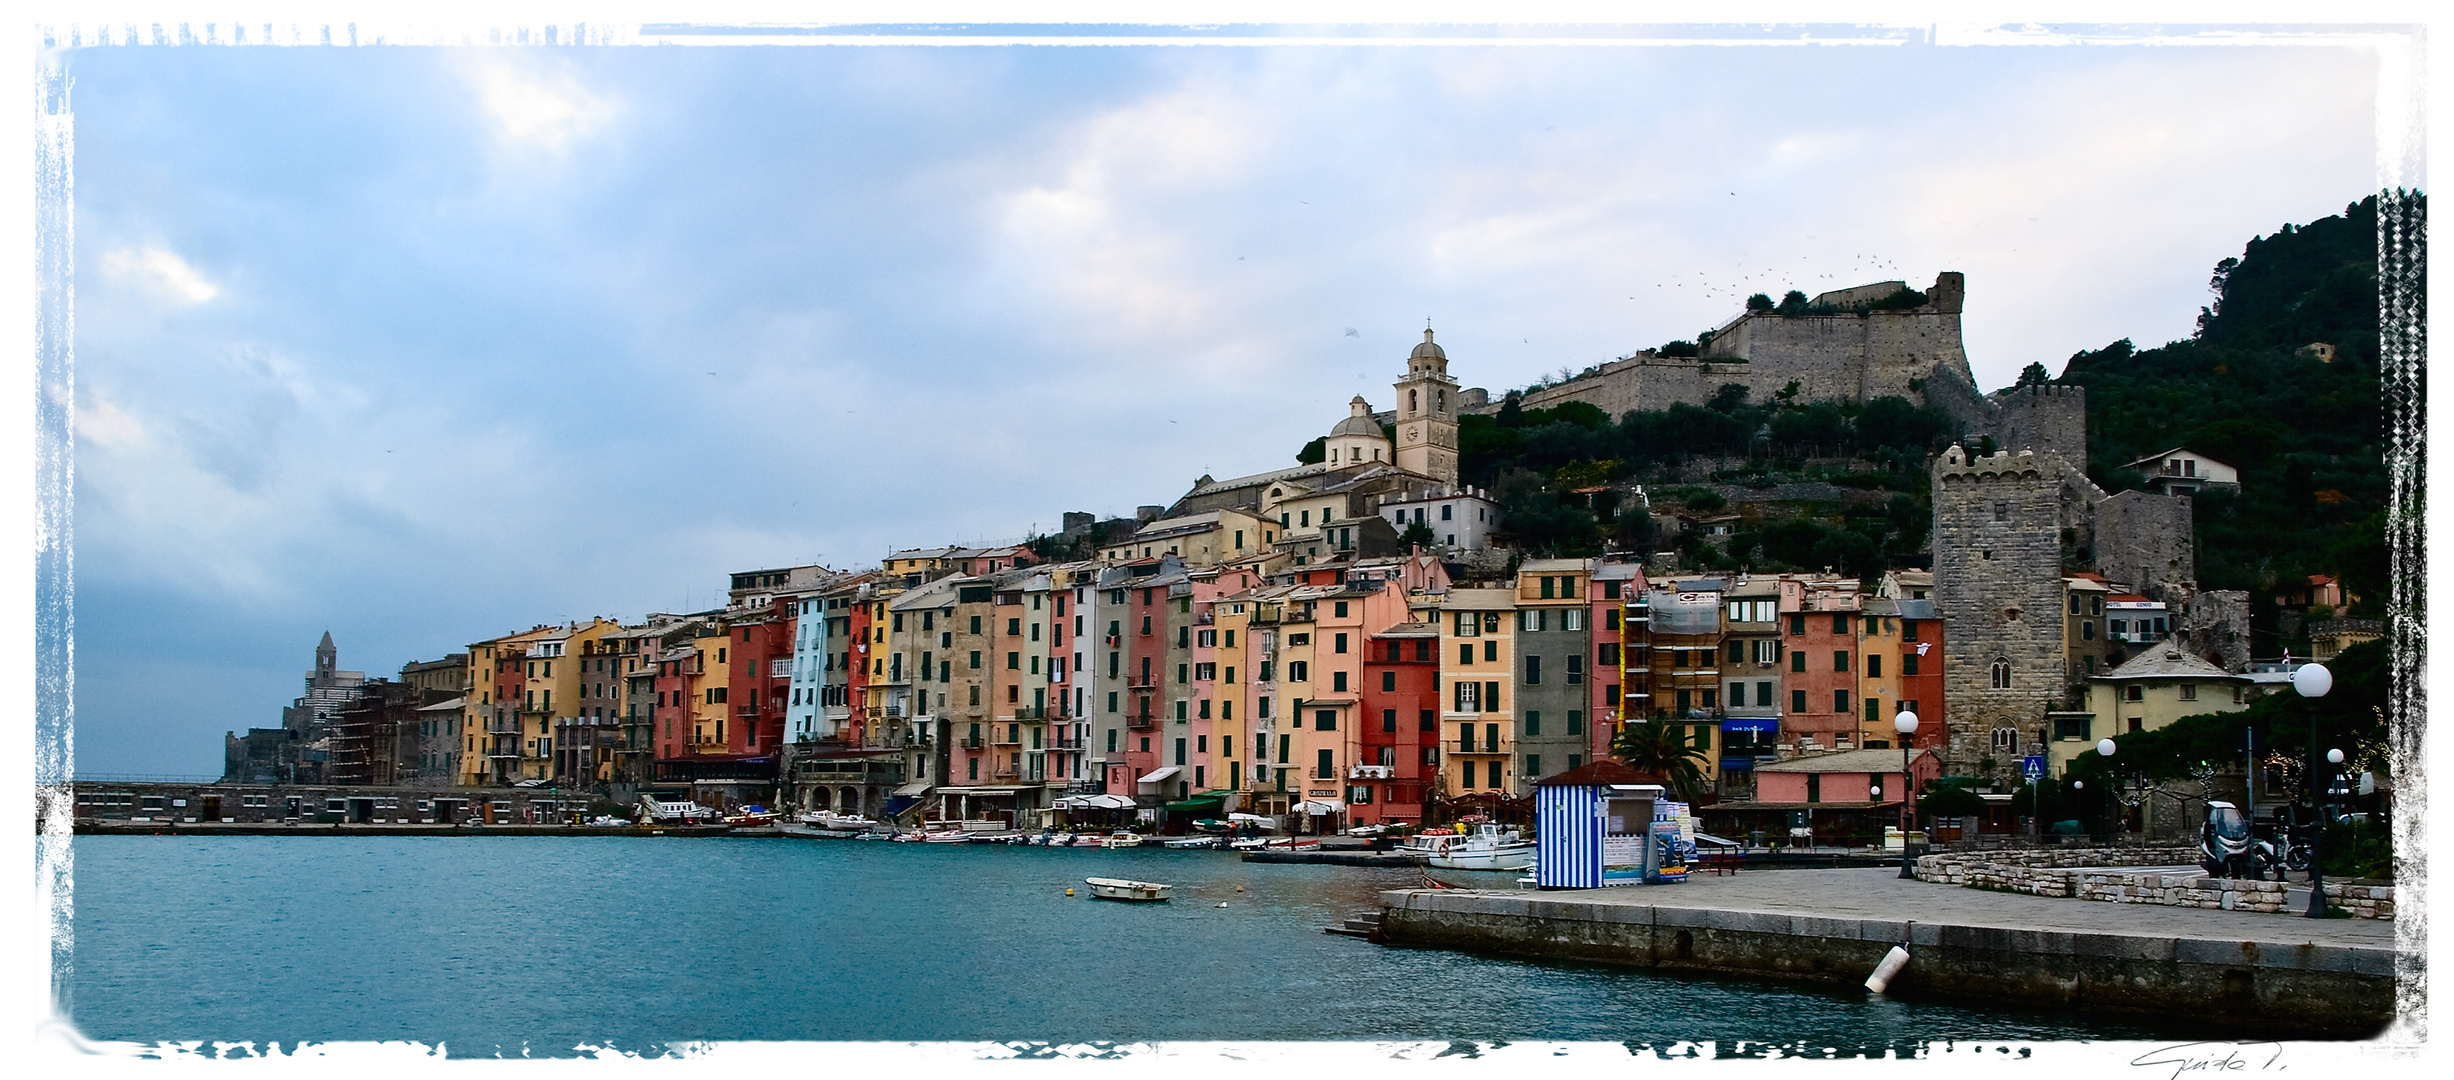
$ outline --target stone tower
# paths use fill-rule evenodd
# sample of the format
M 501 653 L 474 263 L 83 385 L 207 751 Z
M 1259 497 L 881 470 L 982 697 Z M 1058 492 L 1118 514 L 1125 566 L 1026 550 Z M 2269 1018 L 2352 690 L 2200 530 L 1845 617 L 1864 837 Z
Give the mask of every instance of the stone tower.
M 1407 375 L 1395 384 L 1397 428 L 1395 457 L 1399 467 L 1443 483 L 1456 483 L 1459 473 L 1457 409 L 1459 390 L 1457 381 L 1447 373 L 1447 361 L 1443 349 L 1433 341 L 1433 331 L 1426 329 L 1423 341 L 1409 354 Z
M 1938 458 L 1932 471 L 1935 600 L 1945 626 L 1944 678 L 1949 738 L 1945 751 L 1947 768 L 1967 774 L 1981 758 L 1993 758 L 1998 768 L 2011 767 L 2016 756 L 2042 752 L 2048 711 L 2063 708 L 2070 688 L 2065 648 L 2062 531 L 2087 513 L 2086 482 L 2054 453 L 2023 450 L 1976 457 L 1953 445 Z
M 310 687 L 335 685 L 337 673 L 337 650 L 330 634 L 326 631 L 315 651 L 315 668 L 309 683 Z

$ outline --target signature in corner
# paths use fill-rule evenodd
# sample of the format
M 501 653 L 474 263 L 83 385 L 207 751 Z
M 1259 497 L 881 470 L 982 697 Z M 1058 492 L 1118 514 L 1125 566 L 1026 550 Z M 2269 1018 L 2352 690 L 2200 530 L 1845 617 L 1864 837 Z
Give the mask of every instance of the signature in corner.
M 2254 1065 L 2261 1070 L 2276 1068 L 2282 1052 L 2281 1043 L 2232 1043 L 2194 1042 L 2163 1047 L 2140 1055 L 2129 1063 L 2135 1067 L 2173 1067 L 2172 1080 L 2178 1080 L 2186 1074 L 2199 1071 L 2218 1073 L 2245 1071 Z

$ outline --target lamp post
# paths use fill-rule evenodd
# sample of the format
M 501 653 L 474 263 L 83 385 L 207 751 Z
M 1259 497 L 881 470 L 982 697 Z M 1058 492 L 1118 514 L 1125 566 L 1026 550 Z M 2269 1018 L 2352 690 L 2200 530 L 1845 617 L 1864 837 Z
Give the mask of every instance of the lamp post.
M 2300 696 L 2312 702 L 2305 707 L 2310 717 L 2309 779 L 2310 802 L 2317 819 L 2311 835 L 2310 864 L 2310 902 L 2306 913 L 2308 917 L 2323 918 L 2327 914 L 2322 889 L 2322 840 L 2326 822 L 2319 804 L 2325 789 L 2319 748 L 2317 716 L 2313 701 L 2331 690 L 2331 672 L 2322 665 L 2312 663 L 2301 666 L 2292 673 L 2292 686 Z
M 2096 746 L 2097 753 L 2104 759 L 2110 759 L 2116 752 L 2116 743 L 2110 738 L 2100 739 Z M 2113 827 L 2108 831 L 2113 842 L 2118 843 L 2122 830 L 2122 822 L 2108 820 Z M 2109 787 L 2105 793 L 2109 820 L 2113 814 L 2115 787 Z M 2111 768 L 2108 764 L 2104 769 L 2108 784 L 2114 783 L 2111 779 Z
M 1914 785 L 1911 779 L 1910 760 L 1912 738 L 1920 722 L 1914 712 L 1902 708 L 1894 717 L 1894 727 L 1900 738 L 1903 762 L 1903 781 L 1900 792 L 1903 801 L 1902 818 L 1903 856 L 1900 879 L 1913 878 L 1910 838 L 1914 823 L 1912 797 L 1914 793 Z

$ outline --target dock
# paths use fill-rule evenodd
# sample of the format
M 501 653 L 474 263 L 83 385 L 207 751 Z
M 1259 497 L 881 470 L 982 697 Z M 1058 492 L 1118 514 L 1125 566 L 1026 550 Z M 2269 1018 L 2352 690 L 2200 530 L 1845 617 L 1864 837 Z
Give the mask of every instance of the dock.
M 2112 1015 L 2187 1017 L 2212 1029 L 2350 1040 L 2375 1035 L 2394 1019 L 2398 965 L 2422 962 L 2398 953 L 2391 920 L 2310 919 L 2288 915 L 2128 904 L 1987 891 L 1900 878 L 1888 869 L 1785 870 L 1690 879 L 1682 884 L 1583 890 L 1411 889 L 1383 892 L 1377 940 L 1384 944 L 1603 963 L 1679 972 L 1859 988 L 1891 947 L 1906 943 L 1912 960 L 1888 987 L 1890 996 L 2069 1008 Z

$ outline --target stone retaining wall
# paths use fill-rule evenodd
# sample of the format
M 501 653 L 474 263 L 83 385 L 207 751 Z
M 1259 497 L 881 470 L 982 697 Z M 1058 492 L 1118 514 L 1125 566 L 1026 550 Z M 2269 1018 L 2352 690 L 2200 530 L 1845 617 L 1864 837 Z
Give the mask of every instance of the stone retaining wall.
M 2196 848 L 2093 848 L 1957 853 L 1922 856 L 1912 871 L 1921 880 L 1990 890 L 2111 902 L 2287 913 L 2285 882 L 2213 878 L 2200 873 L 2127 873 L 2106 867 L 2161 865 L 2195 862 Z M 2393 918 L 2395 892 L 2390 884 L 2328 882 L 2322 885 L 2329 904 L 2345 909 L 2355 918 Z

